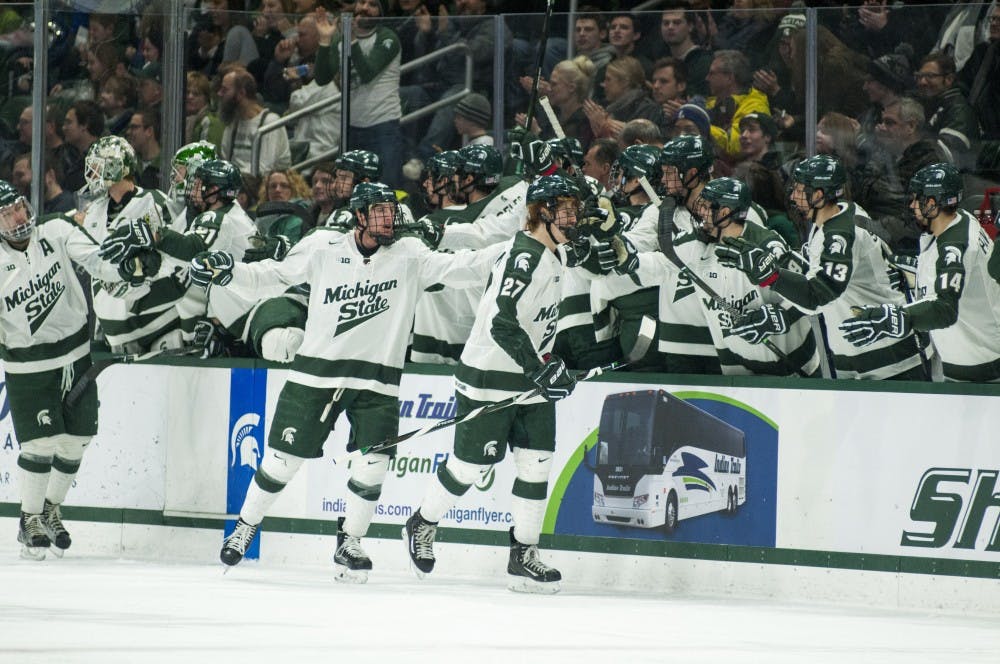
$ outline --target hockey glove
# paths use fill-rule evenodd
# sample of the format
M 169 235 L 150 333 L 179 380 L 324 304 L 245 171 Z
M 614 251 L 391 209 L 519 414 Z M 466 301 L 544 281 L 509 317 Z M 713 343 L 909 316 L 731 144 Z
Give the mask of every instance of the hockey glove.
M 136 254 L 125 258 L 118 264 L 118 272 L 120 277 L 132 287 L 138 287 L 148 278 L 154 278 L 161 267 L 162 258 L 158 250 L 150 249 L 144 249 Z
M 584 236 L 588 235 L 598 240 L 609 240 L 621 231 L 621 221 L 610 200 L 606 197 L 601 197 L 585 207 L 581 214 L 576 226 L 580 235 Z
M 592 250 L 592 246 L 588 237 L 580 237 L 575 240 L 567 242 L 561 245 L 565 252 L 565 263 L 566 267 L 577 267 L 581 265 L 590 258 Z
M 571 376 L 562 359 L 554 355 L 549 355 L 542 366 L 528 374 L 527 377 L 538 386 L 541 394 L 547 401 L 554 402 L 569 396 L 572 392 L 576 383 L 575 379 Z
M 443 223 L 434 222 L 426 217 L 416 220 L 413 224 L 416 236 L 420 239 L 432 250 L 436 250 L 440 243 L 444 235 L 444 227 Z
M 268 259 L 277 260 L 282 260 L 288 252 L 292 244 L 290 240 L 285 235 L 265 236 L 256 235 L 251 238 L 250 246 L 244 252 L 243 262 L 250 263 Z
M 745 273 L 752 282 L 763 287 L 771 286 L 778 277 L 778 270 L 774 255 L 766 249 L 757 246 L 743 238 L 725 237 L 715 250 L 716 257 L 723 266 L 737 269 Z
M 889 267 L 887 270 L 892 288 L 905 294 L 907 290 L 913 290 L 916 286 L 917 259 L 912 256 L 894 254 L 888 259 L 889 263 Z
M 771 303 L 747 312 L 733 323 L 732 327 L 723 331 L 723 336 L 737 335 L 749 344 L 759 344 L 772 335 L 785 333 L 789 330 L 784 310 Z
M 151 249 L 154 243 L 152 230 L 145 219 L 133 219 L 127 224 L 120 226 L 102 242 L 98 253 L 104 259 L 114 263 L 118 263 L 134 256 L 141 251 Z
M 626 238 L 621 236 L 617 236 L 611 240 L 611 245 L 616 254 L 617 262 L 613 269 L 616 274 L 623 275 L 629 275 L 635 273 L 639 266 L 639 260 L 637 251 L 632 242 Z
M 619 258 L 617 253 L 611 242 L 607 241 L 601 241 L 596 244 L 593 249 L 593 254 L 596 258 L 597 267 L 600 274 L 607 274 L 614 270 L 618 265 Z
M 206 289 L 213 283 L 222 286 L 227 285 L 232 279 L 232 272 L 234 265 L 233 257 L 228 253 L 220 251 L 200 252 L 192 259 L 189 272 L 193 283 Z
M 909 313 L 903 308 L 892 304 L 884 304 L 875 306 L 859 307 L 852 307 L 855 317 L 846 319 L 838 328 L 843 332 L 846 340 L 858 347 L 866 346 L 886 337 L 893 338 L 903 338 L 912 331 L 912 324 Z
M 210 319 L 202 319 L 195 322 L 193 345 L 202 349 L 201 358 L 204 359 L 222 356 L 226 354 L 226 336 L 223 329 Z

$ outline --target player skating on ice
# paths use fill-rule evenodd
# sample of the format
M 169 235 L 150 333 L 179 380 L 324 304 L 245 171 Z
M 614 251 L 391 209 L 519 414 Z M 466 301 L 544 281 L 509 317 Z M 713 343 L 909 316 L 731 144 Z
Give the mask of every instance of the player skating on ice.
M 555 402 L 571 394 L 575 384 L 561 359 L 548 354 L 555 334 L 561 291 L 559 281 L 565 266 L 567 241 L 574 238 L 580 197 L 574 183 L 561 175 L 541 177 L 527 189 L 527 226 L 506 243 L 502 258 L 496 262 L 490 282 L 479 305 L 473 329 L 456 372 L 456 398 L 459 417 L 484 404 L 496 402 L 536 387 L 541 391 L 536 399 L 456 425 L 454 451 L 438 471 L 422 500 L 419 510 L 408 520 L 403 531 L 413 569 L 421 577 L 433 570 L 435 562 L 433 547 L 437 524 L 466 491 L 504 457 L 510 445 L 518 474 L 514 484 L 508 570 L 512 589 L 551 593 L 559 590 L 560 572 L 540 560 L 537 547 L 544 512 L 555 441 Z

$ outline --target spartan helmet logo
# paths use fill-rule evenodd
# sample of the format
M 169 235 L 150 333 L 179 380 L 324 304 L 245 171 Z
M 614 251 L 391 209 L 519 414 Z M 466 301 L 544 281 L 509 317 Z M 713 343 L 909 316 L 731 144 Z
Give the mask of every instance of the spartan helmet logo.
M 263 451 L 257 439 L 253 434 L 261 419 L 259 414 L 251 412 L 242 415 L 233 426 L 230 438 L 230 466 L 235 467 L 238 461 L 240 466 L 248 466 L 254 470 L 258 468 L 259 462 Z
M 776 259 L 780 259 L 784 254 L 785 252 L 783 244 L 779 241 L 775 240 L 766 244 L 766 248 Z
M 484 445 L 483 450 L 484 456 L 493 457 L 497 457 L 498 445 L 498 441 L 489 441 Z
M 50 414 L 49 409 L 44 409 L 37 412 L 36 419 L 39 426 L 52 426 L 52 420 Z
M 516 270 L 526 272 L 529 270 L 531 255 L 528 253 L 520 253 L 515 257 L 514 264 Z
M 292 445 L 294 444 L 294 440 L 297 429 L 293 427 L 288 427 L 283 430 L 281 434 L 281 438 L 282 442 Z
M 946 246 L 944 249 L 944 264 L 948 265 L 961 263 L 962 259 L 962 252 L 958 247 L 952 246 Z
M 829 254 L 845 254 L 847 244 L 845 238 L 838 236 L 832 236 L 829 245 Z

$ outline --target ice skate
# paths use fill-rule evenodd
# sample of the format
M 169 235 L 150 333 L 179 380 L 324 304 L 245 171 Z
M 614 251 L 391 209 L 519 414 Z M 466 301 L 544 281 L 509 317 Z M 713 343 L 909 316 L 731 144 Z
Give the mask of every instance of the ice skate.
M 403 538 L 407 543 L 407 549 L 412 569 L 418 578 L 422 578 L 433 570 L 435 559 L 433 551 L 433 543 L 435 538 L 437 525 L 424 519 L 418 510 L 407 521 L 402 531 Z
M 42 514 L 28 514 L 21 511 L 17 541 L 22 544 L 20 555 L 22 559 L 39 561 L 44 560 L 46 552 L 49 548 L 51 543 L 46 531 Z
M 337 548 L 333 558 L 335 566 L 335 579 L 342 582 L 362 584 L 367 582 L 368 573 L 372 568 L 372 561 L 360 545 L 360 538 L 352 536 L 340 530 L 343 520 L 338 522 Z
M 237 523 L 233 533 L 225 539 L 220 555 L 221 562 L 228 567 L 232 567 L 239 563 L 242 559 L 253 540 L 258 530 L 259 525 L 251 525 L 247 523 L 240 518 Z
M 561 575 L 559 571 L 547 565 L 540 560 L 537 545 L 529 545 L 519 542 L 514 535 L 513 528 L 510 528 L 510 553 L 508 565 L 508 589 L 517 592 L 551 594 L 557 593 L 560 588 Z
M 45 500 L 42 516 L 46 533 L 51 543 L 51 552 L 56 556 L 61 558 L 72 543 L 70 535 L 66 529 L 61 519 L 60 506 L 49 501 Z

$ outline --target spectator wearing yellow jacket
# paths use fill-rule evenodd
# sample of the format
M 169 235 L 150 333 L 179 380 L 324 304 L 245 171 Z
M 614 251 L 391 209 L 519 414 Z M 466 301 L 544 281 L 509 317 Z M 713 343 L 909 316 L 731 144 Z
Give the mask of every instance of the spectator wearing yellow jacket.
M 740 122 L 744 116 L 752 113 L 771 114 L 767 96 L 751 86 L 752 72 L 749 60 L 742 53 L 732 50 L 720 50 L 715 53 L 706 78 L 711 95 L 705 102 L 712 121 L 711 134 L 721 155 L 732 160 L 740 156 Z

